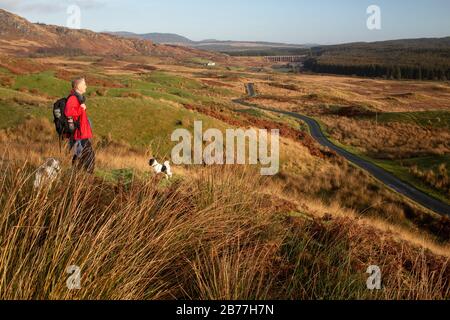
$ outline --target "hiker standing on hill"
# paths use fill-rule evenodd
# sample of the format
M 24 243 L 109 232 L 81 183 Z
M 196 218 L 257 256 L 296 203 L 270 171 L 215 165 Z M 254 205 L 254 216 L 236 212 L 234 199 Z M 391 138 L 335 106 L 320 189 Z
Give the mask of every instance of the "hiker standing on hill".
M 93 136 L 91 125 L 87 115 L 86 99 L 84 95 L 86 93 L 87 87 L 86 82 L 84 77 L 80 77 L 72 80 L 72 89 L 69 97 L 66 103 L 65 114 L 68 119 L 72 119 L 75 124 L 75 131 L 69 142 L 70 149 L 75 151 L 74 152 L 72 163 L 76 167 L 85 169 L 89 173 L 93 174 L 95 166 L 95 153 L 93 149 L 91 140 Z

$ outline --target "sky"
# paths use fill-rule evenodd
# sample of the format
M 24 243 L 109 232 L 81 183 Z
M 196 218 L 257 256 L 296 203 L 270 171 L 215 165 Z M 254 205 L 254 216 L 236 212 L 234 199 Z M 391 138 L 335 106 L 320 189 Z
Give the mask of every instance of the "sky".
M 31 21 L 66 26 L 68 18 L 67 8 L 74 3 L 81 9 L 81 28 L 97 31 L 126 31 L 138 33 L 160 32 L 165 33 L 176 33 L 197 41 L 206 39 L 279 42 L 301 44 L 330 44 L 360 41 L 375 41 L 395 39 L 450 36 L 450 0 L 264 0 L 104 0 L 0 0 L 0 8 L 16 13 Z M 381 29 L 369 30 L 367 24 L 368 17 L 367 8 L 371 5 L 377 5 L 380 9 Z

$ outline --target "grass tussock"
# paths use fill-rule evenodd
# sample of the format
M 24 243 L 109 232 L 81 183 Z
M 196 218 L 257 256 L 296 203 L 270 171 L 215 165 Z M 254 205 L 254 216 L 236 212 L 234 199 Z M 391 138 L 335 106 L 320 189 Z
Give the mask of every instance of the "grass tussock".
M 413 230 L 416 234 L 426 233 L 439 241 L 444 243 L 450 241 L 450 219 L 446 216 L 442 216 L 428 212 L 392 192 L 361 170 L 350 165 L 346 162 L 338 159 L 336 161 L 311 168 L 296 172 L 295 167 L 296 163 L 287 167 L 289 170 L 279 173 L 278 178 L 282 186 L 283 193 L 288 194 L 290 198 L 313 197 L 329 205 L 335 202 L 344 208 L 350 209 L 358 213 L 358 216 L 381 219 L 393 225 L 400 226 Z
M 432 168 L 427 170 L 422 170 L 416 165 L 412 166 L 410 169 L 411 174 L 416 177 L 424 181 L 431 186 L 441 191 L 446 194 L 450 197 L 450 180 L 449 175 L 446 164 L 444 162 L 438 166 L 436 170 Z
M 292 207 L 265 192 L 266 178 L 256 178 L 254 170 L 238 167 L 224 169 L 213 167 L 199 170 L 191 179 L 162 184 L 154 179 L 110 183 L 103 180 L 67 170 L 53 186 L 36 191 L 32 189 L 33 166 L 2 160 L 0 180 L 0 298 L 5 299 L 281 299 L 390 299 L 448 299 L 450 271 L 447 259 L 417 248 L 407 243 L 394 241 L 389 235 L 376 234 L 370 227 L 350 218 L 335 218 L 328 216 L 321 218 L 292 218 L 287 212 Z M 383 289 L 375 293 L 366 288 L 366 268 L 374 263 L 384 271 Z M 72 264 L 81 268 L 81 290 L 68 290 L 66 283 L 69 276 L 66 271 Z
M 439 156 L 450 152 L 450 133 L 447 129 L 439 128 L 428 128 L 412 124 L 395 122 L 391 123 L 376 124 L 374 116 L 373 121 L 363 120 L 356 120 L 344 117 L 323 117 L 323 121 L 328 125 L 330 135 L 335 139 L 343 144 L 359 148 L 365 153 L 371 157 L 377 159 L 401 159 L 433 155 Z
M 225 128 L 225 122 L 185 110 L 180 104 L 206 107 L 219 106 L 221 114 L 236 115 L 227 109 L 231 94 L 243 92 L 242 82 L 266 81 L 265 76 L 255 80 L 250 74 L 238 74 L 239 69 L 207 73 L 197 68 L 182 73 L 148 72 L 136 74 L 141 66 L 109 59 L 98 61 L 85 57 L 62 62 L 54 60 L 53 64 L 72 66 L 87 76 L 90 87 L 89 114 L 92 118 L 96 135 L 97 169 L 95 177 L 71 171 L 68 150 L 59 150 L 52 123 L 37 118 L 44 116 L 51 120 L 50 105 L 54 97 L 66 95 L 72 74 L 49 71 L 49 66 L 8 61 L 8 70 L 1 70 L 2 111 L 0 138 L 0 299 L 449 299 L 450 293 L 449 247 L 444 242 L 448 240 L 450 221 L 427 215 L 384 190 L 365 175 L 334 158 L 314 157 L 311 145 L 291 154 L 297 158 L 275 178 L 263 178 L 251 167 L 174 167 L 175 178 L 169 182 L 151 176 L 147 162 L 148 157 L 166 158 L 170 147 L 166 142 L 170 133 L 179 126 L 190 128 L 195 119 L 203 119 L 206 127 Z M 296 77 L 287 86 L 259 85 L 258 89 L 272 106 L 307 109 L 326 104 L 384 105 L 376 98 L 402 91 L 414 92 L 419 88 L 399 90 L 392 81 L 375 86 L 373 82 L 343 78 L 302 76 L 305 82 Z M 63 165 L 63 172 L 55 183 L 38 191 L 32 188 L 35 170 L 48 157 L 58 156 Z M 427 105 L 447 107 L 447 102 L 442 97 L 421 95 L 393 97 L 399 101 L 395 109 L 415 108 L 425 96 Z M 367 267 L 378 265 L 382 272 L 382 291 L 371 291 L 366 288 Z M 67 289 L 68 266 L 79 266 L 81 273 L 81 290 Z M 446 138 L 437 131 L 432 140 L 434 151 L 447 150 Z M 132 61 L 172 68 L 148 58 Z M 399 131 L 402 137 L 415 133 L 408 127 Z M 273 83 L 286 83 L 284 79 L 271 75 Z M 249 125 L 268 124 L 254 117 Z M 421 130 L 414 138 L 429 141 Z M 218 90 L 222 85 L 236 90 Z M 113 125 L 119 117 L 121 127 Z

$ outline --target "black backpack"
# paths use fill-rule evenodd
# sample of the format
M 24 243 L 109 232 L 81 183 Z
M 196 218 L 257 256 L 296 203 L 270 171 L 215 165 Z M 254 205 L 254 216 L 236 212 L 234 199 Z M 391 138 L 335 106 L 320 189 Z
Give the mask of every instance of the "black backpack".
M 66 98 L 62 98 L 55 102 L 53 108 L 53 112 L 55 128 L 57 133 L 60 138 L 71 138 L 75 132 L 75 130 L 79 127 L 78 123 L 71 118 L 66 117 L 65 112 L 67 100 L 72 96 Z

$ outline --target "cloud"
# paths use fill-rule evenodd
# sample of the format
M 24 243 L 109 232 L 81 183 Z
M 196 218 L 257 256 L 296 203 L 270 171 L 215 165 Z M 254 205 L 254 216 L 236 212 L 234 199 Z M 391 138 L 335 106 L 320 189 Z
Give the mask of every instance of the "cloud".
M 23 14 L 28 13 L 52 13 L 60 11 L 65 11 L 67 7 L 74 4 L 79 6 L 82 10 L 86 10 L 95 9 L 105 6 L 107 4 L 106 0 L 64 0 L 60 1 L 40 0 L 0 0 L 0 8 L 10 11 Z

